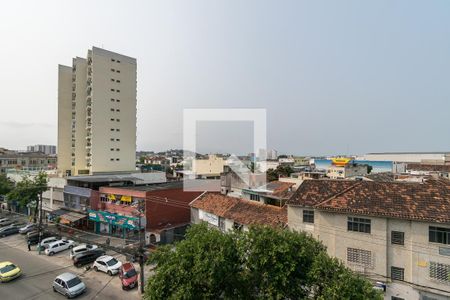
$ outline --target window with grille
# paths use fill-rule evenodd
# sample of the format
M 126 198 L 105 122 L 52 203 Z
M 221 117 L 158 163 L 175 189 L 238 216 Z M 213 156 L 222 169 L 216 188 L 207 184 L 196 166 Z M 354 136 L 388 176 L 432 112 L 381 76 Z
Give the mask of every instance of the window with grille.
M 239 223 L 235 222 L 233 224 L 233 228 L 236 230 L 241 231 L 243 227 L 243 225 Z
M 372 261 L 372 256 L 371 251 L 361 249 L 353 248 L 347 248 L 347 262 L 350 263 L 366 267 L 371 267 L 373 266 Z
M 441 263 L 434 262 L 430 262 L 429 269 L 429 275 L 431 279 L 434 279 L 445 283 L 450 284 L 450 265 Z
M 400 245 L 404 245 L 404 232 L 396 231 L 391 231 L 391 243 L 394 244 Z
M 369 219 L 354 217 L 348 217 L 348 231 L 362 232 L 365 233 L 371 233 L 371 220 Z
M 225 219 L 221 217 L 219 217 L 219 228 L 223 231 L 225 231 Z
M 259 201 L 260 199 L 260 195 L 250 194 L 250 200 L 252 200 Z
M 303 222 L 306 223 L 314 223 L 314 211 L 312 210 L 303 210 Z
M 450 228 L 446 228 L 430 226 L 429 229 L 429 242 L 446 244 L 450 244 Z
M 393 267 L 392 265 L 391 270 L 391 279 L 394 280 L 399 280 L 403 281 L 404 279 L 404 268 Z

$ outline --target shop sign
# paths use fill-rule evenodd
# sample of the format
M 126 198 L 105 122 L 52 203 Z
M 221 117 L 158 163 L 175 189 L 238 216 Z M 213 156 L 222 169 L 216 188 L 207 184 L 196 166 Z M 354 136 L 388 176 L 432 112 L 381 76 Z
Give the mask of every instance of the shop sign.
M 89 219 L 93 221 L 112 224 L 113 225 L 119 226 L 130 229 L 134 229 L 138 228 L 138 224 L 139 220 L 136 218 L 127 216 L 123 216 L 103 211 L 96 211 L 90 210 L 89 213 Z
M 126 202 L 132 202 L 132 197 L 130 196 L 122 195 L 120 200 Z
M 114 194 L 108 194 L 107 197 L 109 200 L 114 201 L 116 200 L 116 198 Z

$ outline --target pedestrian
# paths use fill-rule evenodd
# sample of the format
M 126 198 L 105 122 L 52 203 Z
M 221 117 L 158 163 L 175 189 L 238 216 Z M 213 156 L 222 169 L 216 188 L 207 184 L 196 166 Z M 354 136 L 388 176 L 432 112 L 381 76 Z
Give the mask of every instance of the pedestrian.
M 28 247 L 28 251 L 31 251 L 31 244 L 29 240 L 27 243 Z

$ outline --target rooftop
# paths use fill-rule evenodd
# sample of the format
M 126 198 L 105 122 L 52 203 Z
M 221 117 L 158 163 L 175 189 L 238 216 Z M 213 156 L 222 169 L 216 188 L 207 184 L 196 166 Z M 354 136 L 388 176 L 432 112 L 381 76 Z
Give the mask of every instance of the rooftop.
M 258 193 L 263 194 L 269 197 L 272 197 L 280 199 L 285 199 L 290 198 L 293 194 L 293 187 L 296 183 L 288 182 L 277 181 L 273 181 L 266 184 L 260 187 L 253 189 L 247 189 L 247 190 Z
M 450 151 L 444 151 L 440 152 L 379 152 L 367 153 L 367 155 L 390 155 L 395 154 L 393 155 L 411 154 L 450 154 Z
M 450 181 L 444 179 L 434 180 L 430 179 L 424 183 L 408 182 L 351 181 L 329 180 L 313 180 L 305 181 L 287 204 L 311 207 L 324 210 L 362 215 L 366 215 L 443 223 L 450 223 Z
M 171 181 L 173 182 L 154 183 L 147 185 L 135 186 L 131 186 L 115 187 L 113 188 L 127 189 L 129 190 L 146 191 L 162 190 L 169 189 L 176 189 L 183 188 L 183 181 Z
M 368 179 L 372 181 L 387 182 L 391 182 L 395 181 L 395 175 L 391 172 L 382 172 L 380 173 L 372 173 L 365 176 L 366 179 Z
M 287 223 L 287 213 L 286 209 L 270 205 L 263 204 L 256 201 L 230 197 L 217 193 L 205 193 L 190 203 L 191 207 L 197 208 L 224 218 L 233 220 L 238 223 L 245 225 L 258 225 L 281 226 L 285 226 Z
M 412 171 L 418 171 L 437 172 L 450 172 L 450 165 L 442 165 L 424 164 L 414 163 L 410 163 L 408 164 L 407 165 L 407 170 Z

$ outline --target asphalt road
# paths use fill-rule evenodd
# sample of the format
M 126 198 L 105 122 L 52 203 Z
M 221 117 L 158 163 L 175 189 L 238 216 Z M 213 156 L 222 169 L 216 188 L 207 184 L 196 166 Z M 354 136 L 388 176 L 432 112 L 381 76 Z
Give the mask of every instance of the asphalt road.
M 121 289 L 120 281 L 117 275 L 112 277 L 102 273 L 98 273 L 93 270 L 86 271 L 83 267 L 78 269 L 73 266 L 68 256 L 68 250 L 59 253 L 51 257 L 40 255 L 35 251 L 28 252 L 23 236 L 19 235 L 15 235 L 0 239 L 0 261 L 11 261 L 16 264 L 22 269 L 23 275 L 19 278 L 7 283 L 0 283 L 0 299 L 10 300 L 55 299 L 66 299 L 63 295 L 53 292 L 52 283 L 55 277 L 64 272 L 71 272 L 79 275 L 81 279 L 87 286 L 87 291 L 76 299 L 125 299 L 129 300 L 141 298 L 137 290 L 125 291 Z

